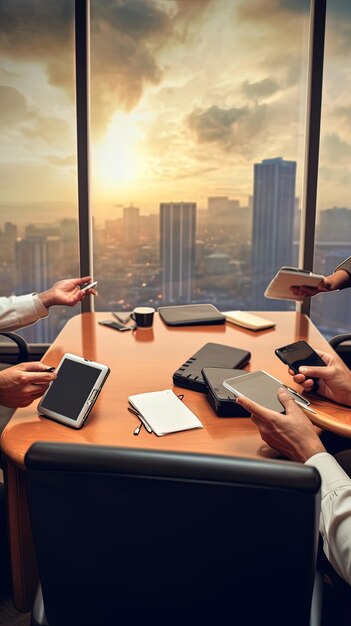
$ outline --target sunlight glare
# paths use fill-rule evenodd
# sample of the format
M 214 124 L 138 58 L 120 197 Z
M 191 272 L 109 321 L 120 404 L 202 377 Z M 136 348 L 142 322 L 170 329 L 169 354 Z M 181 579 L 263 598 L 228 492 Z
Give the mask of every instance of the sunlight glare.
M 141 120 L 133 119 L 133 115 L 120 113 L 115 115 L 111 124 L 103 141 L 94 145 L 92 158 L 93 162 L 93 166 L 100 184 L 112 190 L 138 178 L 142 171 L 142 157 L 140 151 L 140 144 L 142 137 L 142 133 L 139 124 Z

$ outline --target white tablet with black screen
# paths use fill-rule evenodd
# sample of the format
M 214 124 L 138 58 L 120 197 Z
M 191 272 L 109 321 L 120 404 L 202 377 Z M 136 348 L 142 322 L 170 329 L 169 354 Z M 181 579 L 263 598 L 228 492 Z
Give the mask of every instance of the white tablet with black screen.
M 81 427 L 85 421 L 93 406 L 110 371 L 107 366 L 70 353 L 66 353 L 56 369 L 57 378 L 52 382 L 38 405 L 38 412 L 42 415 L 77 429 Z

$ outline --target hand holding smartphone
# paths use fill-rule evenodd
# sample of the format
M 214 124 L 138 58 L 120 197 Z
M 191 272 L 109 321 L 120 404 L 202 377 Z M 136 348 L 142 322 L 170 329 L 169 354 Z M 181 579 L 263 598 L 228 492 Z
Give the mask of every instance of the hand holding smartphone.
M 85 292 L 89 290 L 90 289 L 94 289 L 98 282 L 99 281 L 93 281 L 89 283 L 85 283 L 79 287 L 82 292 Z
M 282 362 L 286 364 L 298 375 L 300 366 L 315 367 L 325 367 L 326 364 L 306 341 L 298 341 L 275 350 L 275 353 Z M 314 382 L 312 389 L 312 391 L 318 391 L 318 378 L 313 378 L 311 377 Z

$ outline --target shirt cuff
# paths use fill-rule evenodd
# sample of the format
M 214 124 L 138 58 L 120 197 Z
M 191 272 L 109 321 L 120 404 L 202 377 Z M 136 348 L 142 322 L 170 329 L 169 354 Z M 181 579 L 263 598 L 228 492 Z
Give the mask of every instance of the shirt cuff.
M 36 314 L 37 314 L 40 319 L 48 316 L 49 315 L 49 311 L 44 305 L 40 299 L 38 293 L 35 292 L 32 294 L 33 298 L 33 302 Z
M 332 491 L 339 487 L 346 485 L 351 485 L 351 479 L 341 467 L 333 456 L 326 452 L 322 452 L 312 456 L 306 461 L 306 465 L 314 466 L 319 472 L 321 477 L 322 487 L 321 491 L 322 493 L 322 498 Z

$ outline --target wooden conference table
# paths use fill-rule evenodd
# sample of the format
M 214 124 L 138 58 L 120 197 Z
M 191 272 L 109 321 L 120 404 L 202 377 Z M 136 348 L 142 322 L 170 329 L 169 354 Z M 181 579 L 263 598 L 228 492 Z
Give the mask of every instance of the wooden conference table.
M 176 387 L 176 393 L 184 393 L 184 402 L 200 419 L 205 428 L 158 437 L 142 428 L 138 437 L 132 434 L 139 421 L 127 409 L 129 395 L 173 387 L 172 376 L 175 370 L 207 342 L 214 342 L 249 350 L 252 356 L 246 371 L 263 369 L 283 382 L 295 386 L 286 368 L 274 354 L 274 349 L 301 339 L 305 340 L 315 348 L 331 352 L 331 347 L 305 315 L 294 312 L 264 312 L 260 315 L 276 322 L 276 328 L 257 332 L 246 330 L 228 323 L 224 325 L 171 328 L 164 325 L 156 313 L 153 329 L 121 333 L 97 324 L 98 320 L 112 318 L 111 313 L 87 313 L 72 318 L 57 337 L 43 359 L 47 365 L 56 366 L 66 351 L 109 365 L 111 372 L 96 404 L 83 428 L 78 431 L 39 416 L 36 411 L 37 402 L 25 408 L 17 410 L 2 434 L 1 443 L 4 456 L 4 467 L 7 489 L 14 602 L 18 610 L 30 611 L 37 584 L 37 572 L 28 514 L 25 479 L 24 456 L 31 444 L 37 441 L 48 441 L 184 451 L 256 458 L 277 457 L 274 452 L 267 452 L 253 423 L 248 418 L 220 418 L 215 415 L 204 394 Z M 319 399 L 314 405 L 344 422 L 351 423 L 348 410 Z

